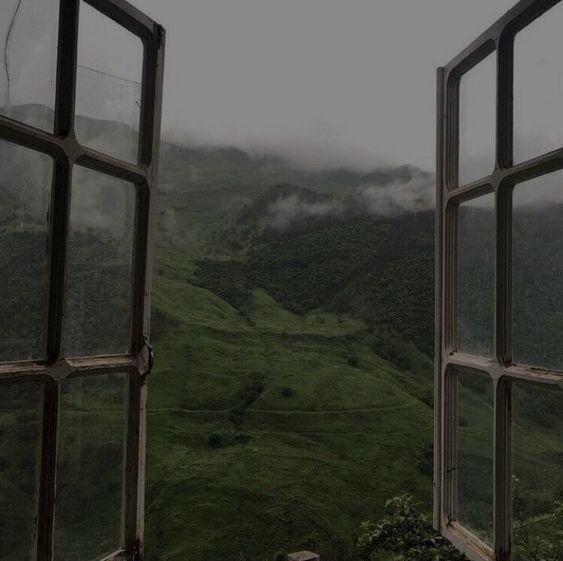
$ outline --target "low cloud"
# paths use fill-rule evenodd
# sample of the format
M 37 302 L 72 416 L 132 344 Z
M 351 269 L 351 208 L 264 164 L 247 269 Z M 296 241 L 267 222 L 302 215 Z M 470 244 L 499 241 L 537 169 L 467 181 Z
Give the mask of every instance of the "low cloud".
M 435 204 L 435 179 L 433 175 L 415 169 L 411 179 L 405 182 L 399 181 L 382 185 L 367 184 L 358 188 L 356 195 L 359 205 L 364 207 L 368 214 L 379 216 L 388 216 L 410 212 L 418 212 L 434 208 Z
M 285 230 L 294 225 L 321 218 L 365 215 L 387 217 L 408 213 L 414 213 L 433 209 L 435 205 L 435 179 L 433 174 L 413 168 L 409 170 L 409 176 L 405 181 L 404 173 L 397 173 L 397 177 L 381 183 L 367 182 L 358 186 L 349 187 L 341 197 L 325 197 L 314 200 L 312 196 L 315 192 L 282 194 L 268 206 L 266 214 L 262 222 L 262 226 L 277 230 Z
M 267 214 L 263 221 L 263 225 L 276 230 L 284 230 L 296 223 L 303 222 L 310 218 L 320 218 L 328 216 L 335 216 L 342 215 L 346 208 L 345 202 L 335 199 L 319 202 L 312 202 L 304 200 L 300 195 L 294 194 L 282 196 L 274 202 L 270 204 Z

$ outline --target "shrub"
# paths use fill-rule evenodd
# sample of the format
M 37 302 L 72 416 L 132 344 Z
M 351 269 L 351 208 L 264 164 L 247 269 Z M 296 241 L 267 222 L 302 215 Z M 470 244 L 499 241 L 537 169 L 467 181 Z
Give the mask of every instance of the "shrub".
M 428 517 L 420 512 L 412 496 L 405 495 L 390 499 L 385 504 L 385 514 L 377 523 L 369 522 L 362 523 L 360 527 L 360 534 L 357 544 L 358 552 L 362 559 L 369 561 L 397 557 L 405 561 L 466 561 L 466 558 L 443 538 L 435 532 Z
M 217 432 L 214 432 L 209 435 L 208 439 L 208 443 L 210 447 L 218 448 L 222 446 L 223 444 L 223 435 Z
M 281 396 L 284 398 L 290 398 L 294 396 L 296 391 L 289 387 L 283 387 L 281 390 Z
M 256 380 L 249 385 L 247 385 L 241 390 L 240 395 L 243 402 L 243 406 L 244 408 L 248 407 L 254 403 L 260 396 L 264 392 L 265 388 L 264 383 L 260 380 Z
M 237 426 L 241 425 L 243 421 L 244 411 L 241 406 L 236 406 L 231 409 L 231 410 L 229 414 L 229 420 L 234 424 Z
M 468 419 L 467 418 L 463 416 L 459 416 L 458 421 L 458 426 L 461 428 L 465 428 L 469 427 L 470 424 Z
M 421 397 L 421 401 L 425 404 L 431 408 L 433 408 L 434 404 L 434 396 L 432 391 L 429 390 Z
M 421 454 L 417 462 L 416 467 L 418 472 L 425 475 L 432 476 L 433 470 L 434 453 L 433 452 L 433 446 L 430 442 L 430 444 L 423 444 L 421 447 Z
M 236 434 L 234 439 L 236 443 L 240 444 L 244 444 L 248 443 L 251 439 L 250 435 L 243 433 L 240 433 Z
M 288 559 L 288 555 L 286 552 L 282 551 L 278 551 L 274 556 L 274 561 L 287 561 Z
M 359 358 L 356 356 L 349 356 L 347 359 L 347 363 L 352 367 L 357 368 L 359 365 Z

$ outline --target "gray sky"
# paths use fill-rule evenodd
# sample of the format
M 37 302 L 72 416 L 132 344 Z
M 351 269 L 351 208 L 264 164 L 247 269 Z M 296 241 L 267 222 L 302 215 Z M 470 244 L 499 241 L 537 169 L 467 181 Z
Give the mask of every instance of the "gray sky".
M 370 168 L 383 164 L 414 164 L 431 171 L 434 167 L 435 139 L 435 68 L 447 62 L 514 4 L 516 0 L 131 0 L 168 29 L 163 125 L 164 138 L 214 145 L 234 145 L 245 149 L 276 151 L 310 167 L 343 166 Z M 517 36 L 515 44 L 515 157 L 518 162 L 563 145 L 563 59 L 559 54 L 563 45 L 563 1 Z M 77 113 L 95 118 L 120 121 L 138 126 L 142 51 L 140 41 L 85 4 L 80 19 Z M 9 68 L 0 70 L 0 105 L 36 103 L 53 107 L 56 68 L 57 0 L 0 0 L 0 45 L 9 39 Z M 462 178 L 468 181 L 490 173 L 493 166 L 495 111 L 495 56 L 490 57 L 461 80 L 460 167 Z M 18 17 L 10 35 L 9 23 L 16 13 Z
M 491 23 L 514 4 L 515 0 L 132 0 L 135 4 L 167 27 L 167 60 L 165 86 L 164 134 L 186 135 L 199 142 L 280 148 L 297 158 L 304 157 L 310 163 L 345 163 L 369 165 L 385 162 L 410 163 L 429 169 L 434 169 L 435 67 L 446 63 Z

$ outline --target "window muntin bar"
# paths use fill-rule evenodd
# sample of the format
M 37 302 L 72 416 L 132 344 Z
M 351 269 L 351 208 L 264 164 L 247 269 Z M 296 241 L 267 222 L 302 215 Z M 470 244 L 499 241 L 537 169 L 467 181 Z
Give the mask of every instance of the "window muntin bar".
M 484 33 L 438 74 L 437 222 L 438 268 L 436 278 L 437 304 L 436 380 L 438 403 L 436 417 L 437 432 L 435 464 L 438 470 L 435 492 L 435 526 L 472 560 L 493 559 L 503 561 L 514 560 L 512 546 L 512 497 L 511 480 L 512 458 L 512 381 L 540 384 L 549 387 L 563 386 L 563 374 L 535 367 L 512 364 L 512 202 L 513 186 L 563 168 L 563 151 L 561 147 L 513 166 L 513 45 L 516 34 L 556 4 L 558 0 L 522 0 Z M 448 470 L 455 466 L 455 393 L 448 372 L 453 367 L 479 370 L 490 376 L 494 386 L 494 530 L 493 547 L 489 548 L 455 519 L 453 480 Z M 495 192 L 496 227 L 495 306 L 495 357 L 491 358 L 455 352 L 456 301 L 463 295 L 458 294 L 456 279 L 457 248 L 455 244 L 459 204 L 488 192 Z M 459 130 L 459 79 L 496 48 L 497 54 L 496 166 L 490 176 L 458 188 L 457 173 Z
M 76 82 L 79 1 L 74 0 L 59 1 L 59 29 L 54 125 L 55 135 L 0 114 L 0 138 L 13 143 L 53 157 L 54 166 L 48 250 L 49 262 L 49 288 L 47 328 L 47 360 L 39 362 L 26 361 L 0 364 L 0 384 L 44 381 L 43 414 L 39 463 L 39 485 L 35 542 L 29 544 L 36 561 L 50 561 L 54 560 L 53 539 L 55 523 L 55 495 L 61 388 L 64 380 L 70 375 L 99 376 L 114 372 L 129 372 L 129 396 L 126 409 L 126 447 L 125 456 L 123 550 L 109 556 L 116 559 L 135 558 L 142 552 L 143 530 L 144 444 L 144 420 L 146 395 L 145 376 L 150 369 L 151 361 L 148 345 L 150 310 L 151 231 L 153 199 L 157 175 L 164 54 L 164 30 L 138 10 L 123 0 L 89 0 L 88 3 L 142 40 L 144 54 L 139 136 L 139 164 L 129 164 L 81 146 L 74 137 L 74 105 Z M 130 335 L 130 354 L 70 359 L 62 357 L 60 351 L 67 239 L 70 210 L 72 167 L 77 164 L 133 184 L 137 195 L 134 219 L 135 239 L 133 245 Z

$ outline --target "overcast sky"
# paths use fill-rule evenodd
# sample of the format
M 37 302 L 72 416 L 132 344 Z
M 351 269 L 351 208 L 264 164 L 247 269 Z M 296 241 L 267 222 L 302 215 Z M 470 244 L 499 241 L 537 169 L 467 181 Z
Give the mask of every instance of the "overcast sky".
M 233 145 L 247 149 L 277 151 L 300 163 L 315 167 L 350 165 L 369 169 L 382 164 L 411 164 L 434 170 L 436 67 L 445 64 L 514 4 L 516 0 L 131 0 L 167 28 L 167 49 L 163 125 L 164 138 L 214 145 Z M 563 70 L 562 45 L 563 7 L 563 1 L 516 36 L 515 48 L 515 157 L 518 162 L 563 145 Z M 123 121 L 136 128 L 138 121 L 142 51 L 140 41 L 84 3 L 80 18 L 77 112 L 92 118 Z M 0 44 L 8 44 L 8 66 L 0 71 L 0 105 L 38 103 L 53 108 L 56 70 L 57 0 L 0 0 Z M 493 168 L 495 139 L 495 59 L 493 55 L 461 80 L 460 166 L 464 181 L 488 174 Z M 11 33 L 10 21 L 18 14 Z
M 319 162 L 377 164 L 382 162 L 411 163 L 430 170 L 434 168 L 435 69 L 452 58 L 476 36 L 514 4 L 513 0 L 134 0 L 134 4 L 167 27 L 167 50 L 164 115 L 164 134 L 181 133 L 200 142 L 235 144 L 241 146 L 281 147 L 297 156 L 302 153 Z

